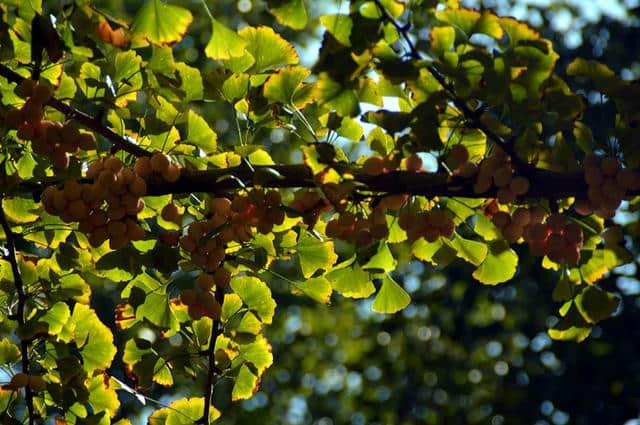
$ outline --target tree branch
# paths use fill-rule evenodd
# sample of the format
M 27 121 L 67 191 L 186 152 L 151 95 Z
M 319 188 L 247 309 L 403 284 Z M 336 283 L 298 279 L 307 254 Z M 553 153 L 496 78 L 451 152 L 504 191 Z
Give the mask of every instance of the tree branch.
M 426 68 L 429 72 L 444 89 L 453 103 L 471 123 L 472 127 L 480 130 L 497 145 L 510 155 L 519 172 L 535 167 L 521 160 L 516 153 L 514 148 L 514 144 L 512 140 L 506 140 L 494 132 L 485 125 L 481 118 L 482 114 L 470 108 L 465 101 L 456 94 L 455 89 L 452 84 L 448 83 L 445 78 L 434 65 L 428 65 Z M 400 33 L 407 44 L 412 58 L 419 60 L 423 58 L 412 41 L 408 34 L 409 26 L 402 26 L 391 16 L 382 3 L 378 0 L 374 1 L 381 13 L 382 19 L 392 24 L 396 30 Z
M 219 320 L 213 320 L 210 342 L 207 352 L 208 362 L 207 378 L 205 390 L 204 409 L 203 418 L 202 420 L 204 425 L 210 425 L 209 417 L 216 378 L 220 373 L 219 369 L 215 366 L 215 343 L 219 335 L 221 335 L 223 330 Z M 224 289 L 216 286 L 215 297 L 221 307 L 224 300 Z
M 316 187 L 311 169 L 304 165 L 275 165 L 273 166 L 254 166 L 254 171 L 242 166 L 225 169 L 218 169 L 185 174 L 175 183 L 159 182 L 149 182 L 148 187 L 148 194 L 153 196 L 199 192 L 214 194 L 223 194 L 246 187 L 260 186 L 275 188 L 289 188 Z M 478 195 L 473 190 L 473 178 L 452 178 L 445 172 L 434 173 L 402 171 L 396 171 L 376 176 L 356 173 L 353 180 L 361 191 L 377 193 L 419 195 L 429 197 L 453 197 L 486 198 L 494 197 L 496 193 L 495 189 Z M 538 169 L 518 174 L 529 178 L 531 188 L 525 197 L 532 198 L 557 199 L 572 197 L 585 198 L 587 189 L 583 173 L 562 173 Z M 281 177 L 265 181 L 266 169 L 276 170 Z
M 16 255 L 15 240 L 15 235 L 12 231 L 5 214 L 4 210 L 1 205 L 2 199 L 0 197 L 0 223 L 4 231 L 7 242 L 8 257 L 12 270 L 14 278 L 14 283 L 18 297 L 18 303 L 16 316 L 19 325 L 24 327 L 25 321 L 24 309 L 27 299 L 21 277 Z M 22 372 L 26 374 L 30 374 L 29 353 L 29 341 L 21 338 L 21 358 Z M 29 425 L 33 425 L 35 421 L 33 398 L 33 394 L 29 386 L 25 386 L 25 398 L 29 420 Z
M 104 125 L 98 120 L 85 113 L 75 109 L 60 101 L 52 97 L 47 104 L 48 105 L 61 112 L 67 117 L 76 121 L 106 138 L 117 148 L 137 156 L 149 156 L 152 154 L 140 146 L 129 141 L 120 136 Z M 8 80 L 15 83 L 20 83 L 26 79 L 9 68 L 0 63 L 0 76 L 4 77 Z

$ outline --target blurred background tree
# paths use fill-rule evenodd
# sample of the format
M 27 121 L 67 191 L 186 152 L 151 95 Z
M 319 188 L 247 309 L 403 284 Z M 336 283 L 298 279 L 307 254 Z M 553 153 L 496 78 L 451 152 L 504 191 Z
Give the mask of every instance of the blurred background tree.
M 265 275 L 279 301 L 276 319 L 266 333 L 273 346 L 276 363 L 267 371 L 258 394 L 241 404 L 230 404 L 230 382 L 222 380 L 216 388 L 215 405 L 225 413 L 222 424 L 403 424 L 489 424 L 493 425 L 640 424 L 640 391 L 640 329 L 628 325 L 640 322 L 640 283 L 636 264 L 617 269 L 600 284 L 607 289 L 618 292 L 623 301 L 616 317 L 595 328 L 590 338 L 580 345 L 569 342 L 552 342 L 545 330 L 555 322 L 556 307 L 549 296 L 556 283 L 555 278 L 532 267 L 526 250 L 522 250 L 520 268 L 514 281 L 493 289 L 474 282 L 463 264 L 445 270 L 405 260 L 394 275 L 412 295 L 413 303 L 401 314 L 385 316 L 371 312 L 370 301 L 337 300 L 329 307 L 291 296 L 285 279 L 291 268 L 283 262 L 278 276 Z M 637 0 L 578 1 L 528 0 L 463 1 L 464 6 L 494 9 L 499 15 L 512 15 L 531 24 L 552 41 L 562 60 L 556 65 L 560 73 L 574 57 L 601 59 L 624 79 L 640 78 L 640 23 Z M 314 64 L 322 36 L 318 15 L 348 9 L 349 1 L 307 1 L 312 18 L 306 32 L 293 32 L 275 22 L 262 0 L 218 0 L 207 2 L 214 16 L 235 29 L 248 25 L 270 25 L 295 44 L 305 65 Z M 210 23 L 199 0 L 179 1 L 193 11 L 195 19 L 186 37 L 174 49 L 175 58 L 202 69 L 212 83 L 219 71 L 202 53 L 210 37 Z M 231 109 L 214 102 L 201 105 L 203 113 L 218 133 L 220 146 L 237 144 L 238 135 Z M 96 0 L 94 8 L 123 23 L 130 22 L 143 0 Z M 273 146 L 273 158 L 291 158 L 297 148 L 282 130 L 257 135 L 256 143 Z M 583 89 L 582 94 L 599 109 L 584 119 L 593 128 L 610 120 L 607 101 Z M 154 398 L 164 405 L 190 392 L 194 382 L 181 382 L 169 391 L 156 387 Z M 418 40 L 428 41 L 428 22 L 420 15 L 421 0 L 413 0 L 413 33 Z M 151 411 L 132 396 L 123 406 L 119 417 L 131 417 L 135 411 L 141 425 Z M 113 327 L 113 309 L 117 300 L 108 298 L 104 289 L 99 317 Z M 114 362 L 113 374 L 125 378 L 123 365 Z M 628 246 L 635 246 L 635 240 L 627 240 Z M 628 217 L 617 217 L 622 224 Z

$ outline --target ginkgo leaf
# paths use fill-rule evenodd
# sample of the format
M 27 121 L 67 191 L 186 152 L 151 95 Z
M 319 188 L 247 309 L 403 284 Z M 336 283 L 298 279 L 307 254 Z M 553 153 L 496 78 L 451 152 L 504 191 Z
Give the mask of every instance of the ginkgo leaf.
M 239 34 L 247 43 L 246 48 L 246 53 L 252 57 L 254 62 L 246 71 L 250 73 L 258 73 L 288 65 L 296 65 L 299 61 L 298 55 L 294 47 L 271 28 L 263 26 L 258 27 L 248 27 L 240 31 Z
M 514 276 L 518 262 L 518 255 L 503 241 L 497 241 L 491 243 L 485 259 L 473 273 L 473 277 L 484 284 L 493 285 L 508 281 Z
M 196 398 L 183 398 L 173 402 L 168 407 L 155 410 L 148 419 L 148 424 L 153 425 L 192 425 L 198 422 L 203 416 L 205 399 L 201 397 Z M 209 415 L 209 421 L 212 422 L 218 419 L 222 414 L 212 405 Z
M 333 264 L 337 261 L 337 256 L 334 250 L 333 242 L 329 241 L 325 242 L 321 241 L 305 230 L 301 230 L 296 248 L 303 275 L 306 278 L 311 277 L 314 273 L 320 269 L 329 270 Z
M 185 8 L 165 3 L 160 0 L 149 0 L 139 10 L 131 29 L 134 34 L 143 36 L 154 44 L 172 44 L 181 40 L 186 32 L 193 19 L 191 12 Z
M 71 315 L 69 308 L 64 302 L 58 302 L 52 306 L 46 311 L 44 315 L 39 318 L 39 321 L 48 324 L 48 333 L 51 335 L 57 335 L 63 328 L 69 319 Z
M 357 116 L 360 110 L 358 99 L 354 90 L 343 86 L 332 80 L 327 74 L 321 74 L 315 88 L 315 95 L 321 105 L 325 105 L 335 110 L 341 116 Z
M 370 273 L 362 270 L 358 264 L 353 264 L 355 265 L 334 270 L 327 274 L 327 277 L 331 282 L 333 289 L 342 295 L 349 298 L 367 298 L 375 292 L 375 288 Z
M 576 305 L 583 317 L 590 323 L 594 324 L 611 316 L 617 309 L 621 301 L 612 293 L 600 289 L 594 286 L 589 286 L 575 299 Z
M 308 19 L 306 8 L 303 0 L 267 0 L 270 12 L 276 17 L 279 22 L 295 30 L 300 30 L 306 27 Z
M 270 77 L 269 78 L 264 85 L 264 94 L 267 99 L 285 104 L 289 104 L 292 103 L 294 95 L 300 84 L 309 76 L 310 71 L 303 67 L 299 66 L 294 66 L 281 69 Z
M 245 47 L 248 43 L 234 31 L 228 28 L 217 20 L 212 17 L 212 36 L 205 49 L 205 54 L 212 59 L 220 60 L 224 60 L 243 56 L 245 53 Z
M 71 320 L 75 325 L 75 330 L 73 338 L 76 342 L 83 360 L 83 367 L 86 372 L 90 374 L 97 370 L 104 370 L 109 367 L 114 357 L 117 350 L 113 343 L 113 336 L 108 327 L 101 322 L 94 311 L 88 307 L 82 304 L 75 304 Z
M 316 278 L 312 278 L 299 283 L 295 287 L 306 295 L 319 302 L 324 304 L 328 304 L 332 293 L 332 289 L 331 285 L 328 280 L 324 277 L 318 277 Z
M 187 142 L 200 148 L 206 155 L 216 151 L 217 143 L 217 135 L 203 118 L 192 110 L 189 110 L 187 117 L 187 123 L 188 133 Z
M 250 369 L 245 363 L 240 368 L 240 369 L 236 377 L 232 392 L 232 400 L 235 401 L 247 399 L 254 395 L 258 388 L 259 379 Z
M 5 365 L 13 363 L 20 359 L 20 350 L 17 345 L 14 344 L 7 339 L 2 339 L 0 342 L 0 365 Z
M 410 295 L 387 274 L 383 280 L 382 285 L 373 301 L 372 307 L 373 311 L 380 313 L 389 314 L 395 313 L 407 307 L 411 300 Z
M 327 30 L 332 35 L 342 44 L 345 46 L 351 46 L 350 37 L 353 26 L 353 20 L 347 15 L 336 14 L 334 15 L 324 15 L 320 17 L 320 22 Z
M 575 303 L 571 303 L 569 308 L 565 315 L 550 329 L 547 331 L 550 337 L 555 340 L 562 340 L 566 341 L 571 340 L 577 342 L 581 342 L 591 334 L 592 327 L 584 318 L 580 313 Z
M 240 276 L 232 278 L 230 285 L 233 291 L 241 298 L 244 303 L 250 310 L 255 311 L 262 322 L 266 324 L 270 324 L 274 315 L 276 304 L 272 297 L 270 288 L 262 281 L 255 277 Z
M 116 382 L 111 379 L 104 376 L 99 375 L 89 379 L 86 384 L 89 394 L 89 402 L 94 413 L 105 412 L 108 417 L 113 417 L 120 406 L 120 404 L 116 390 Z
M 457 256 L 478 267 L 485 259 L 489 250 L 485 243 L 480 242 L 463 238 L 456 233 L 452 241 L 445 240 L 457 252 Z
M 364 270 L 381 270 L 385 272 L 390 272 L 396 269 L 397 262 L 394 258 L 391 252 L 387 243 L 381 242 L 378 247 L 376 254 L 361 268 Z

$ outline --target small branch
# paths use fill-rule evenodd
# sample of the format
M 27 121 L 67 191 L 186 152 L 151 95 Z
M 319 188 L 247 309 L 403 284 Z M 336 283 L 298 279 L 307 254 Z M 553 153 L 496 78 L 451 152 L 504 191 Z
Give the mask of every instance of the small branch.
M 60 101 L 53 98 L 46 104 L 61 112 L 67 117 L 76 121 L 88 128 L 103 136 L 119 149 L 127 152 L 139 157 L 142 156 L 150 156 L 151 153 L 139 146 L 123 138 L 104 125 L 98 120 L 85 113 L 75 109 Z M 8 80 L 15 83 L 20 83 L 26 79 L 9 68 L 0 64 L 0 76 L 4 77 Z
M 519 172 L 533 168 L 533 167 L 520 159 L 517 155 L 514 148 L 514 144 L 512 140 L 506 140 L 491 130 L 482 122 L 481 113 L 471 109 L 464 100 L 457 95 L 452 84 L 448 83 L 445 78 L 434 65 L 428 65 L 426 68 L 429 72 L 444 89 L 448 94 L 453 103 L 471 123 L 473 127 L 480 130 L 497 145 L 510 155 Z M 380 0 L 373 0 L 382 14 L 382 19 L 392 24 L 394 27 L 402 36 L 409 48 L 411 57 L 418 60 L 423 58 L 415 46 L 408 34 L 409 25 L 401 26 L 388 12 Z
M 220 375 L 220 371 L 215 364 L 215 344 L 218 337 L 222 332 L 223 330 L 219 320 L 214 320 L 212 324 L 211 338 L 207 352 L 208 361 L 207 378 L 205 390 L 204 409 L 203 418 L 202 420 L 204 425 L 210 425 L 209 417 L 216 377 Z M 216 287 L 215 293 L 215 297 L 221 307 L 224 300 L 224 292 L 223 288 Z
M 15 235 L 12 231 L 10 226 L 6 218 L 4 210 L 1 205 L 2 199 L 0 197 L 0 223 L 4 231 L 7 242 L 7 248 L 9 253 L 8 257 L 12 270 L 14 278 L 14 283 L 18 297 L 18 303 L 16 317 L 19 325 L 24 327 L 25 321 L 24 309 L 27 299 L 21 277 L 16 255 L 15 240 Z M 21 339 L 21 358 L 22 372 L 26 374 L 30 374 L 29 354 L 29 344 L 28 340 Z M 29 420 L 29 425 L 35 424 L 35 418 L 33 400 L 33 394 L 29 386 L 25 386 L 25 397 Z

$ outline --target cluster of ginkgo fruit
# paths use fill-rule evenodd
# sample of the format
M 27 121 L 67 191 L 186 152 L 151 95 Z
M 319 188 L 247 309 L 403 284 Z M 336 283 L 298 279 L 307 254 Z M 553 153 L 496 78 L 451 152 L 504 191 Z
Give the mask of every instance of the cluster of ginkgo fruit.
M 603 218 L 612 218 L 623 200 L 627 197 L 628 193 L 640 191 L 640 172 L 627 168 L 623 168 L 621 164 L 616 158 L 610 157 L 601 158 L 595 155 L 587 155 L 583 163 L 585 170 L 585 180 L 588 186 L 587 199 L 580 199 L 575 202 L 574 209 L 578 214 L 585 215 L 595 214 Z
M 582 227 L 575 223 L 569 223 L 566 217 L 558 212 L 547 216 L 546 212 L 539 206 L 527 208 L 518 208 L 511 214 L 505 211 L 497 211 L 492 218 L 493 223 L 500 229 L 506 241 L 514 244 L 522 238 L 528 244 L 531 254 L 535 256 L 546 256 L 551 260 L 560 264 L 577 265 L 580 260 L 580 253 L 584 239 Z
M 182 303 L 189 306 L 189 314 L 196 319 L 206 316 L 218 319 L 220 312 L 220 305 L 211 292 L 213 286 L 224 289 L 229 284 L 230 272 L 223 267 L 228 242 L 246 243 L 253 238 L 253 228 L 262 233 L 270 233 L 274 225 L 284 223 L 284 212 L 278 208 L 282 202 L 278 191 L 265 191 L 257 189 L 245 194 L 236 194 L 232 200 L 224 197 L 214 198 L 210 200 L 210 215 L 207 219 L 191 223 L 185 235 L 179 238 L 179 244 L 191 257 L 192 263 L 203 270 L 197 281 L 200 291 L 184 290 L 181 294 Z M 173 212 L 165 218 L 175 219 Z
M 21 372 L 14 375 L 9 383 L 3 388 L 14 390 L 16 390 L 27 387 L 34 392 L 41 392 L 46 390 L 46 383 L 41 375 L 31 375 Z
M 303 217 L 303 222 L 308 225 L 313 225 L 318 219 L 319 215 L 331 209 L 331 206 L 325 198 L 317 190 L 309 189 L 303 189 L 295 192 L 294 196 L 294 200 L 289 203 L 288 208 Z
M 497 198 L 500 203 L 504 205 L 515 203 L 519 196 L 523 196 L 529 191 L 530 183 L 526 177 L 522 176 L 518 176 L 514 174 L 514 168 L 510 158 L 504 151 L 495 146 L 490 155 L 482 160 L 479 165 L 473 189 L 476 194 L 486 193 L 493 187 L 497 188 Z
M 181 302 L 187 306 L 189 314 L 193 319 L 198 320 L 205 316 L 217 321 L 221 314 L 221 305 L 215 297 L 213 291 L 214 289 L 223 291 L 229 286 L 231 278 L 231 272 L 221 265 L 213 274 L 203 272 L 197 277 L 196 281 L 198 289 L 185 289 L 181 291 L 180 296 Z
M 180 166 L 169 156 L 160 152 L 156 152 L 151 156 L 143 156 L 138 158 L 135 163 L 133 168 L 136 174 L 148 181 L 165 181 L 170 183 L 174 183 L 180 178 L 182 170 Z
M 51 98 L 52 94 L 51 88 L 44 84 L 39 84 L 33 80 L 28 79 L 22 81 L 16 88 L 16 93 L 20 96 L 27 99 L 21 109 L 13 109 L 7 112 L 5 119 L 8 125 L 12 128 L 17 129 L 17 136 L 22 139 L 31 141 L 33 150 L 36 154 L 49 156 L 55 169 L 60 170 L 67 169 L 70 162 L 70 153 L 74 153 L 80 149 L 87 151 L 96 149 L 96 142 L 94 136 L 88 133 L 81 133 L 71 121 L 64 124 L 44 119 L 44 107 Z
M 94 182 L 82 184 L 75 180 L 68 180 L 61 189 L 51 185 L 42 193 L 42 201 L 46 211 L 61 218 L 65 222 L 79 222 L 78 230 L 88 235 L 89 244 L 97 248 L 108 239 L 111 249 L 120 249 L 130 242 L 144 239 L 145 233 L 137 221 L 137 216 L 144 208 L 144 202 L 141 198 L 146 194 L 147 188 L 145 180 L 134 172 L 131 168 L 125 167 L 120 159 L 112 155 L 93 162 L 88 166 L 87 177 Z
M 340 213 L 338 217 L 331 220 L 327 223 L 326 230 L 326 236 L 339 239 L 361 246 L 365 246 L 370 244 L 375 241 L 383 239 L 387 237 L 389 233 L 386 221 L 386 217 L 383 210 L 379 208 L 374 210 L 366 217 L 361 213 L 355 213 L 348 211 Z
M 449 212 L 445 209 L 438 207 L 427 210 L 415 210 L 414 208 L 406 207 L 401 210 L 398 219 L 398 224 L 407 234 L 407 238 L 411 243 L 423 237 L 428 242 L 435 242 L 441 237 L 448 238 L 452 236 L 455 230 L 455 224 Z

